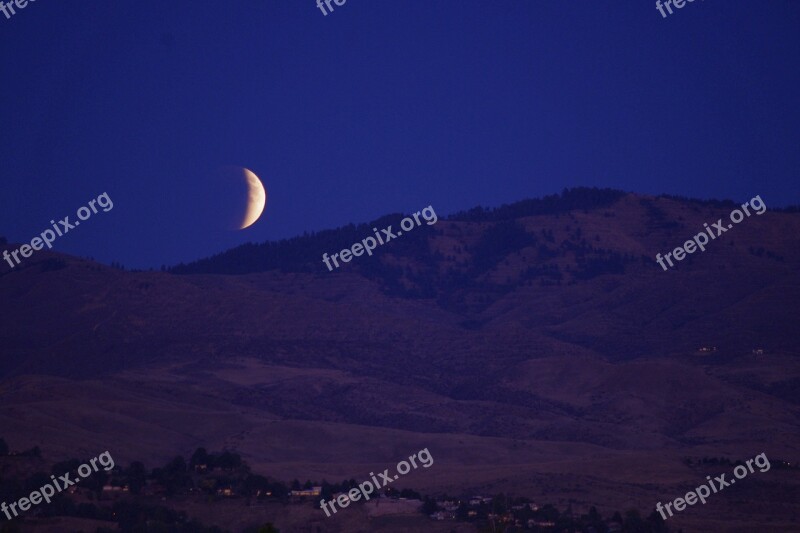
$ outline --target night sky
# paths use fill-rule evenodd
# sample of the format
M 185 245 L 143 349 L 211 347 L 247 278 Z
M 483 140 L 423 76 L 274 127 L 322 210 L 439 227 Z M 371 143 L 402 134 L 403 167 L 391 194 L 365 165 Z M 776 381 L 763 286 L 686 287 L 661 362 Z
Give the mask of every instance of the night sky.
M 50 226 L 49 221 L 69 215 L 105 191 L 114 202 L 114 210 L 97 215 L 55 243 L 55 250 L 137 268 L 158 267 L 207 256 L 244 242 L 283 238 L 432 205 L 440 216 L 477 205 L 494 206 L 578 186 L 612 187 L 633 192 L 747 200 L 760 194 L 769 208 L 800 203 L 800 98 L 800 1 L 697 0 L 664 20 L 651 1 L 350 0 L 325 17 L 311 0 L 60 2 L 36 0 L 8 20 L 0 13 L 0 179 L 0 234 L 15 242 L 27 242 Z M 229 213 L 205 184 L 211 172 L 224 164 L 250 168 L 263 180 L 269 195 L 266 212 L 254 226 L 238 233 L 217 230 Z

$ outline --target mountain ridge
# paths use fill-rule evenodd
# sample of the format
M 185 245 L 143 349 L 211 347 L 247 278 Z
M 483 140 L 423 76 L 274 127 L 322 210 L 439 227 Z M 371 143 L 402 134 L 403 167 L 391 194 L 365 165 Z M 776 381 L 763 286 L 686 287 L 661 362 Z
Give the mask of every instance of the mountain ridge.
M 424 225 L 331 273 L 318 258 L 325 249 L 301 257 L 300 268 L 238 274 L 131 272 L 44 250 L 13 270 L 0 267 L 0 375 L 0 421 L 6 436 L 28 449 L 38 445 L 68 458 L 101 442 L 120 459 L 166 460 L 164 449 L 190 453 L 199 446 L 238 449 L 248 461 L 290 478 L 350 478 L 427 445 L 437 458 L 436 475 L 414 479 L 414 487 L 443 491 L 512 492 L 553 501 L 649 508 L 657 498 L 696 484 L 698 473 L 682 463 L 685 457 L 750 457 L 761 452 L 790 461 L 800 460 L 796 428 L 800 425 L 800 342 L 795 327 L 800 291 L 800 213 L 771 210 L 751 217 L 665 273 L 654 256 L 669 251 L 730 211 L 730 205 L 623 194 L 601 207 L 507 218 L 475 211 L 476 221 L 441 219 L 433 226 Z M 732 502 L 723 509 L 732 516 L 746 515 Z M 312 444 L 321 433 L 325 446 Z

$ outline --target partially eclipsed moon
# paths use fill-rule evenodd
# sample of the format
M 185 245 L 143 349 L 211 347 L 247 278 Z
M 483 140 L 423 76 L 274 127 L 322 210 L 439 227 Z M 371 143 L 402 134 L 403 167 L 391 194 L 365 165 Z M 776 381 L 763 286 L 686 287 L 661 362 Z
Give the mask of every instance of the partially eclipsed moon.
M 244 229 L 250 226 L 256 222 L 262 214 L 266 204 L 267 196 L 265 188 L 257 176 L 250 170 L 243 168 L 243 173 L 247 182 L 248 190 L 248 200 L 246 213 L 239 229 Z

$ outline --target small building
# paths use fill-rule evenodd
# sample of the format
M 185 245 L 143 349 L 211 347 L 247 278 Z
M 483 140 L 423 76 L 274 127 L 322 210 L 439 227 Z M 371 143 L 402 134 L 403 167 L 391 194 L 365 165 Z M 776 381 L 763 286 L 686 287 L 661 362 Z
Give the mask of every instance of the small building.
M 443 508 L 446 511 L 453 512 L 457 510 L 459 506 L 459 502 L 447 500 L 445 501 L 438 502 L 439 506 Z
M 231 497 L 235 496 L 235 491 L 231 488 L 233 487 L 224 487 L 226 488 L 221 488 L 217 490 L 217 495 L 220 496 L 227 497 Z
M 102 495 L 116 498 L 124 494 L 129 493 L 129 487 L 126 485 L 122 486 L 118 485 L 113 485 L 107 484 L 102 487 Z
M 538 527 L 555 527 L 555 522 L 549 521 L 538 521 L 534 519 L 529 519 L 527 522 L 529 528 Z
M 289 494 L 292 497 L 316 497 L 321 495 L 322 486 L 314 486 L 309 489 L 295 490 L 291 490 Z

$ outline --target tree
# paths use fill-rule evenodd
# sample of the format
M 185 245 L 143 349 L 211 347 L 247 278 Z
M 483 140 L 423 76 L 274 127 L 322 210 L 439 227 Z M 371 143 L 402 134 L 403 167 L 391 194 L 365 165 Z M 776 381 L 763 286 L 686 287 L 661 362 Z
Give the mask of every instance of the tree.
M 138 461 L 136 461 L 131 463 L 129 467 L 125 473 L 130 492 L 137 495 L 141 493 L 142 488 L 146 485 L 146 470 L 144 464 Z
M 592 506 L 589 511 L 588 515 L 586 517 L 588 524 L 598 530 L 602 529 L 603 525 L 603 521 L 602 517 L 598 511 L 597 511 L 596 507 Z
M 546 504 L 539 510 L 539 514 L 544 520 L 557 522 L 560 516 L 558 510 L 554 506 L 550 504 Z
M 222 454 L 215 458 L 215 466 L 225 469 L 232 469 L 240 467 L 242 464 L 241 457 L 236 453 L 225 450 Z
M 647 521 L 650 525 L 650 531 L 657 533 L 665 533 L 669 531 L 669 530 L 662 517 L 654 510 L 648 518 Z
M 258 530 L 258 533 L 280 533 L 280 531 L 274 527 L 272 523 L 268 523 L 264 525 Z
M 265 477 L 261 475 L 249 475 L 245 478 L 243 493 L 248 496 L 255 495 L 259 490 L 264 492 L 268 491 L 270 484 L 269 480 Z
M 623 533 L 645 533 L 649 531 L 641 517 L 640 513 L 634 509 L 626 511 L 623 529 Z
M 50 478 L 46 473 L 42 472 L 37 472 L 23 481 L 23 488 L 24 492 L 28 493 L 38 489 L 46 484 L 50 482 Z
M 64 474 L 68 472 L 75 472 L 82 463 L 76 459 L 71 459 L 54 464 L 51 470 L 51 474 L 58 475 Z
M 192 455 L 190 459 L 190 467 L 195 468 L 197 465 L 208 464 L 209 457 L 207 452 L 205 448 L 199 447 Z
M 9 524 L 3 524 L 3 525 L 0 529 L 0 533 L 19 533 L 20 530 L 18 525 L 13 523 Z
M 192 482 L 190 476 L 187 472 L 187 466 L 185 461 L 182 456 L 177 456 L 163 468 L 154 469 L 152 473 L 152 477 L 165 487 L 168 494 L 176 494 L 181 492 L 185 488 L 191 486 Z
M 0 438 L 0 456 L 5 456 L 9 454 L 9 449 L 7 444 L 4 440 L 4 439 Z
M 173 474 L 181 474 L 187 472 L 187 466 L 185 461 L 182 456 L 176 456 L 165 468 L 166 471 Z
M 33 448 L 22 453 L 23 456 L 33 457 L 37 458 L 41 458 L 41 450 L 38 445 Z
M 400 498 L 414 499 L 421 500 L 423 496 L 419 493 L 411 489 L 402 489 L 400 492 Z
M 435 500 L 427 496 L 426 495 L 423 502 L 422 511 L 425 515 L 430 515 L 434 513 L 438 510 L 438 506 Z

